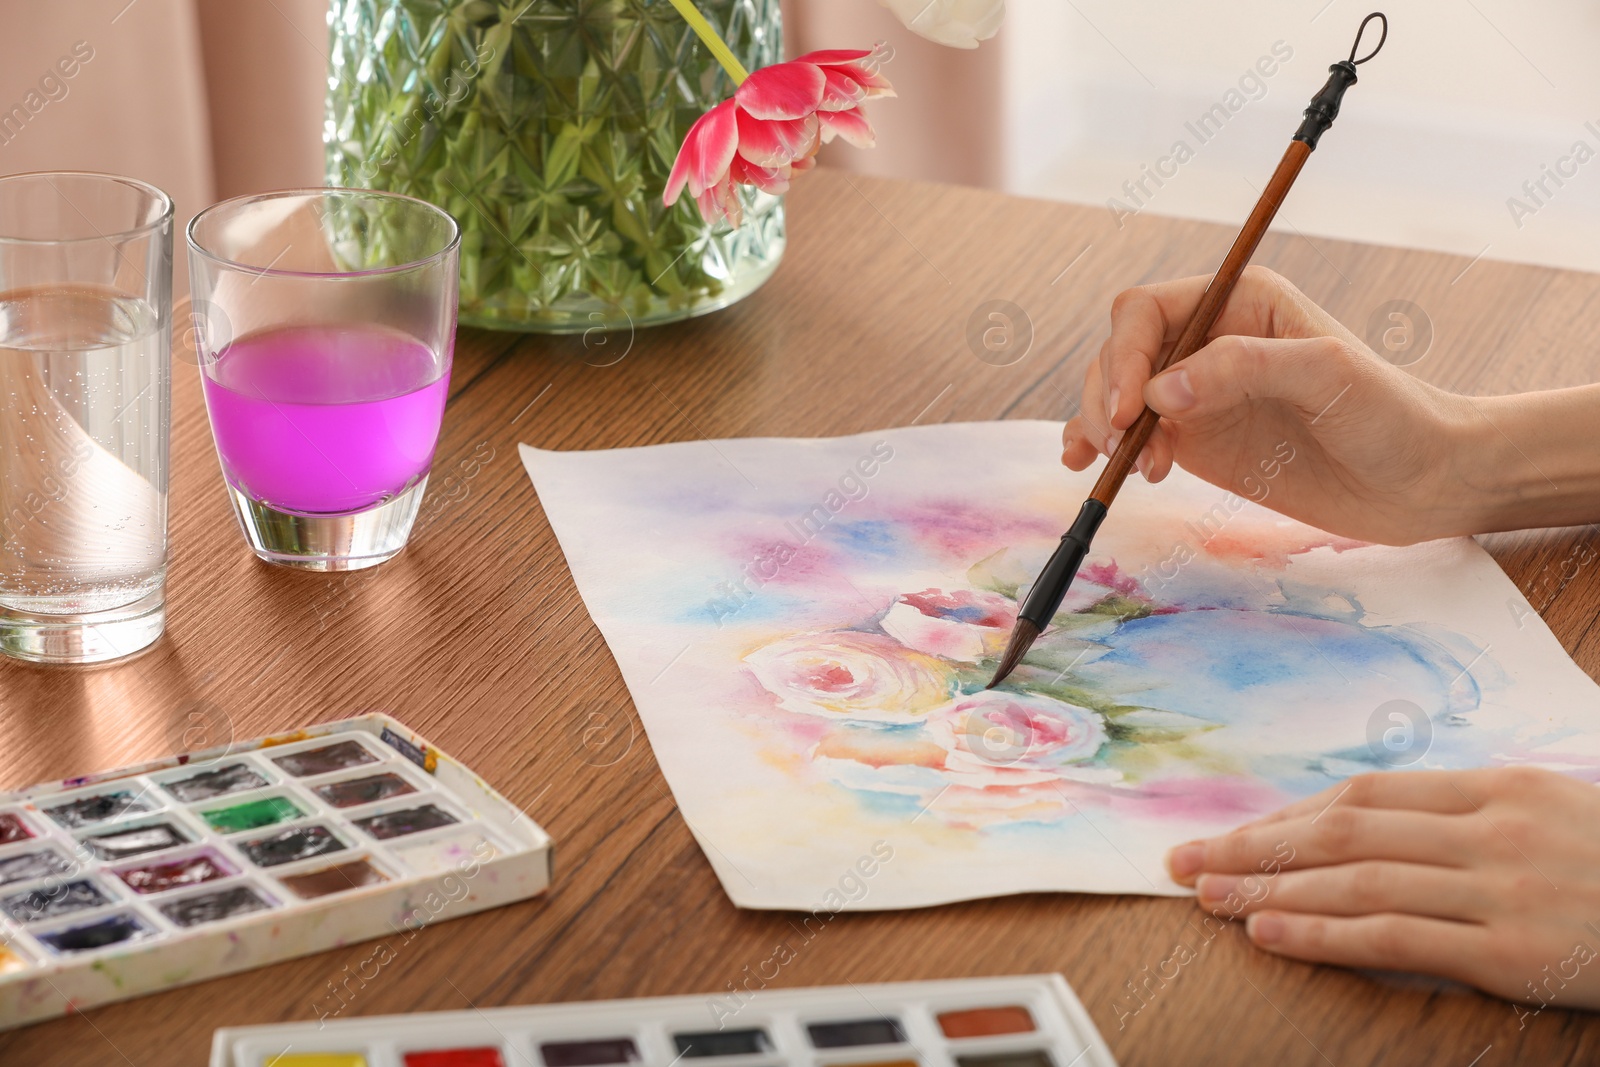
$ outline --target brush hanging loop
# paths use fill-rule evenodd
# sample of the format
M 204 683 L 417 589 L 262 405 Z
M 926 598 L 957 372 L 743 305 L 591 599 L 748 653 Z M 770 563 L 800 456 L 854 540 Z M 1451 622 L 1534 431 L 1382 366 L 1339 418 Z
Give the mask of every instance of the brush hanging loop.
M 1385 14 L 1381 12 L 1371 12 L 1361 23 L 1348 60 L 1353 65 L 1360 65 L 1373 58 L 1382 48 L 1386 40 L 1388 29 L 1388 22 Z M 1374 19 L 1379 20 L 1381 25 L 1381 33 L 1377 45 L 1364 57 L 1357 59 L 1356 55 L 1367 27 Z
M 1372 12 L 1361 21 L 1349 59 L 1338 61 L 1329 67 L 1329 80 L 1312 99 L 1304 114 L 1304 120 L 1293 138 L 1314 150 L 1321 136 L 1332 124 L 1339 112 L 1340 103 L 1346 90 L 1358 80 L 1357 66 L 1370 60 L 1380 51 L 1387 38 L 1388 24 L 1386 16 L 1381 12 Z M 1367 28 L 1375 20 L 1380 21 L 1381 33 L 1378 42 L 1364 57 L 1356 58 Z

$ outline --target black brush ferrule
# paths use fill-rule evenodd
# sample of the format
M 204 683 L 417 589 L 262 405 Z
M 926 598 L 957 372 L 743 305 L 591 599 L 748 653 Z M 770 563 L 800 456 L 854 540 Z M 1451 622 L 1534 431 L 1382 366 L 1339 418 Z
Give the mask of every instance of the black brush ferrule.
M 1107 513 L 1106 505 L 1092 498 L 1085 501 L 1073 525 L 1062 537 L 1059 544 L 1030 590 L 1019 611 L 1019 617 L 1030 622 L 1042 632 L 1052 620 L 1090 547 L 1094 536 Z
M 1320 137 L 1333 123 L 1339 112 L 1341 100 L 1346 90 L 1357 81 L 1357 70 L 1354 62 L 1345 59 L 1330 66 L 1330 78 L 1313 98 L 1304 112 L 1304 120 L 1292 139 L 1306 143 L 1312 150 L 1316 148 Z

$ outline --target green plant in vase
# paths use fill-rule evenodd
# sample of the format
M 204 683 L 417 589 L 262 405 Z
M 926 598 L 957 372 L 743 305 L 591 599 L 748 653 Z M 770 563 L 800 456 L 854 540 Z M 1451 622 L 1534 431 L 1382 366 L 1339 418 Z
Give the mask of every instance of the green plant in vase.
M 325 139 L 330 183 L 390 190 L 420 197 L 447 209 L 462 226 L 461 320 L 490 327 L 559 331 L 681 318 L 725 305 L 757 287 L 777 265 L 784 245 L 783 210 L 778 198 L 751 190 L 746 203 L 751 225 L 737 229 L 709 225 L 691 209 L 665 207 L 660 196 L 683 133 L 704 110 L 732 89 L 728 76 L 668 0 L 332 0 L 330 85 Z M 705 0 L 728 42 L 752 65 L 780 59 L 778 0 Z
M 808 167 L 819 142 L 837 131 L 855 143 L 871 143 L 856 103 L 888 89 L 876 72 L 876 52 L 830 53 L 836 74 L 807 63 L 800 95 L 793 93 L 795 63 L 781 63 L 779 0 L 596 0 L 332 0 L 330 82 L 325 138 L 330 183 L 408 193 L 446 208 L 462 226 L 460 319 L 475 326 L 559 332 L 677 320 L 725 306 L 757 288 L 775 269 L 784 248 L 783 191 L 792 170 Z M 694 129 L 712 129 L 720 152 L 744 122 L 757 132 L 738 161 L 696 157 L 697 169 L 685 163 Z M 676 159 L 700 210 L 668 193 Z M 715 209 L 706 198 L 705 165 L 723 162 Z M 729 93 L 756 101 L 737 117 Z

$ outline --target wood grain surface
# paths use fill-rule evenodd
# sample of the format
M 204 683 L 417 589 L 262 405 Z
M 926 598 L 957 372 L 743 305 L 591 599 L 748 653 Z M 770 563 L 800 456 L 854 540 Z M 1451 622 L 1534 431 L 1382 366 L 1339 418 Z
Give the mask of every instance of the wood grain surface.
M 349 979 L 378 949 L 369 942 L 0 1034 L 0 1065 L 202 1064 L 215 1026 L 315 1019 L 338 982 L 354 1015 L 645 995 L 724 992 L 796 935 L 792 915 L 734 910 L 677 812 L 611 656 L 586 613 L 515 448 L 520 441 L 548 448 L 602 448 L 741 435 L 838 435 L 912 423 L 1071 415 L 1084 366 L 1105 338 L 1110 298 L 1127 285 L 1213 270 L 1234 235 L 1228 227 L 1139 215 L 1117 225 L 1108 211 L 822 171 L 799 180 L 790 200 L 792 243 L 775 278 L 740 305 L 689 323 L 622 336 L 555 339 L 462 331 L 436 467 L 416 533 L 403 555 L 374 571 L 330 578 L 264 566 L 247 551 L 226 502 L 190 355 L 176 371 L 168 635 L 142 658 L 93 671 L 0 664 L 0 785 L 15 787 L 376 709 L 388 710 L 473 766 L 555 835 L 557 881 L 543 899 L 428 926 L 367 980 Z M 1600 1017 L 1549 1008 L 1521 1030 L 1509 1004 L 1454 987 L 1281 961 L 1256 951 L 1231 927 L 1182 968 L 1163 965 L 1200 915 L 1188 900 L 1032 894 L 920 911 L 840 916 L 799 948 L 773 987 L 1059 970 L 1075 987 L 1123 1064 L 1546 1065 L 1600 1062 Z M 1479 394 L 1588 383 L 1600 372 L 1600 276 L 1308 238 L 1295 231 L 1293 196 L 1256 258 L 1292 279 L 1360 335 L 1381 304 L 1408 299 L 1432 320 L 1433 347 L 1410 371 L 1440 385 Z M 1484 542 L 1586 671 L 1600 670 L 1600 587 L 1591 533 L 1567 530 L 1498 535 Z M 1011 301 L 1032 326 L 1024 355 L 1020 332 L 1004 358 L 979 359 L 967 338 L 969 317 L 987 300 Z M 1151 989 L 1141 1008 L 1128 983 Z

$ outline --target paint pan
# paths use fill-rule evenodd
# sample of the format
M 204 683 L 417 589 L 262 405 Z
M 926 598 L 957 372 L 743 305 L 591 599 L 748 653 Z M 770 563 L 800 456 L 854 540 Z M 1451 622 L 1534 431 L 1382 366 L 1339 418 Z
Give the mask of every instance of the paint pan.
M 214 1036 L 210 1067 L 667 1067 L 694 1059 L 703 1067 L 1115 1067 L 1113 1058 L 1075 995 L 1059 975 L 1030 976 L 761 991 L 735 998 L 719 994 L 500 1008 L 220 1029 Z
M 387 715 L 368 715 L 297 732 L 0 795 L 0 1029 L 388 934 L 402 923 L 448 919 L 533 896 L 549 883 L 550 840 L 542 830 L 472 772 Z M 418 901 L 448 900 L 443 911 L 417 916 Z

